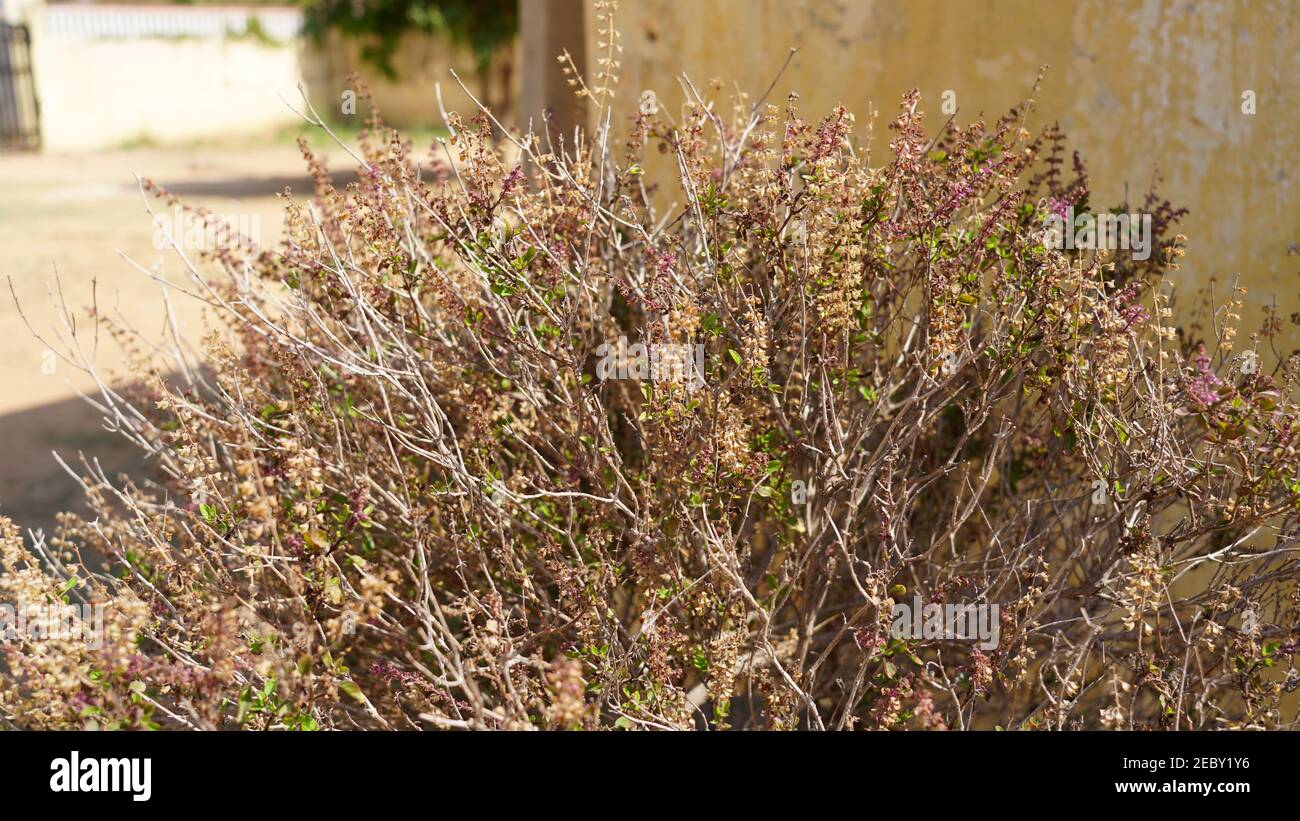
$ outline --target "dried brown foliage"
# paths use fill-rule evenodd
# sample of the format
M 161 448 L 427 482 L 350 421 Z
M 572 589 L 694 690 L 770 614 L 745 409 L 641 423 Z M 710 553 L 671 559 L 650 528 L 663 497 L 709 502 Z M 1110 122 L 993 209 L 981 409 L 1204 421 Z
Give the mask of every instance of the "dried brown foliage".
M 1176 213 L 1152 200 L 1160 243 L 1150 261 L 1045 248 L 1042 215 L 1061 204 L 1088 205 L 1081 167 L 1067 180 L 1059 133 L 1029 134 L 1024 106 L 997 122 L 924 132 L 917 94 L 906 96 L 883 149 L 842 109 L 807 123 L 794 106 L 737 103 L 734 118 L 689 87 L 692 98 L 675 119 L 648 97 L 625 134 L 605 123 L 576 147 L 521 137 L 497 144 L 488 116 L 449 120 L 453 136 L 419 164 L 399 137 L 376 126 L 364 148 L 358 183 L 337 191 L 314 158 L 315 199 L 291 201 L 288 237 L 272 252 L 236 247 L 191 264 L 195 292 L 221 321 L 198 360 L 172 345 L 168 383 L 130 332 L 94 317 L 123 342 L 141 379 L 101 393 L 106 418 L 154 457 L 158 479 L 138 486 L 87 476 L 95 518 L 67 517 L 51 544 L 26 545 L 11 525 L 2 531 L 5 599 L 83 597 L 108 606 L 105 646 L 23 641 L 8 644 L 0 708 L 14 726 L 386 728 L 869 728 L 1280 727 L 1295 723 L 1283 697 L 1295 685 L 1297 457 L 1291 371 L 1243 373 L 1231 351 L 1234 302 L 1211 315 L 1208 340 L 1167 328 Z M 705 345 L 705 386 L 598 378 L 598 347 L 618 339 Z M 891 635 L 891 605 L 918 596 L 925 601 L 999 604 L 998 646 Z M 646 180 L 648 160 L 677 169 L 657 187 Z M 1243 631 L 1241 614 L 1252 607 L 1259 629 Z

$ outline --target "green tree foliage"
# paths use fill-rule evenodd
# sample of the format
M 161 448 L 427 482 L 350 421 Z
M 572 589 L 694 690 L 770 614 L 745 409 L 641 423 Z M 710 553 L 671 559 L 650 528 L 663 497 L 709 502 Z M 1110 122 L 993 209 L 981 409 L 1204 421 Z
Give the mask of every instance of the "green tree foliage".
M 302 0 L 307 33 L 318 39 L 332 29 L 361 42 L 361 57 L 391 80 L 397 78 L 392 58 L 404 34 L 413 31 L 436 33 L 469 50 L 473 55 L 479 75 L 485 76 L 493 56 L 512 41 L 518 28 L 517 0 Z

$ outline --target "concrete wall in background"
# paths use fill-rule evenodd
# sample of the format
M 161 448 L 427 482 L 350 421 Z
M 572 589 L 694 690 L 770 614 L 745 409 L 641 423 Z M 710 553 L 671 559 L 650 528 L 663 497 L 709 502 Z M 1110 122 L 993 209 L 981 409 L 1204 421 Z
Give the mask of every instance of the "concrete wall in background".
M 1192 211 L 1183 223 L 1189 250 L 1174 280 L 1197 287 L 1213 276 L 1228 284 L 1238 271 L 1249 290 L 1242 331 L 1254 329 L 1274 294 L 1286 317 L 1300 305 L 1300 163 L 1300 14 L 1296 3 L 1285 0 L 1081 0 L 1077 2 L 910 0 L 627 0 L 616 17 L 623 39 L 620 117 L 630 114 L 642 89 L 653 89 L 675 114 L 683 97 L 675 76 L 685 71 L 700 89 L 715 76 L 756 96 L 766 89 L 792 46 L 801 49 L 769 98 L 782 105 L 788 91 L 798 90 L 803 116 L 815 120 L 841 102 L 858 115 L 858 136 L 865 135 L 869 109 L 878 109 L 875 151 L 887 152 L 889 123 L 905 90 L 919 86 L 931 133 L 942 124 L 941 97 L 948 89 L 956 94 L 958 122 L 991 121 L 1028 95 L 1041 64 L 1050 64 L 1029 125 L 1040 127 L 1059 120 L 1090 169 L 1097 209 L 1122 202 L 1127 185 L 1131 202 L 1139 204 L 1158 166 L 1163 195 Z M 1255 92 L 1257 114 L 1242 114 L 1242 93 Z M 594 54 L 594 23 L 588 10 L 588 54 Z M 1189 301 L 1195 288 L 1181 287 L 1182 301 Z M 1291 333 L 1290 346 L 1300 345 L 1300 335 Z
M 458 111 L 468 119 L 478 110 L 452 74 L 453 69 L 472 93 L 504 119 L 510 119 L 520 82 L 516 49 L 505 50 L 494 59 L 483 78 L 467 50 L 453 47 L 440 38 L 424 33 L 411 33 L 402 38 L 392 61 L 396 79 L 386 78 L 378 69 L 361 60 L 358 42 L 331 35 L 318 47 L 308 43 L 303 54 L 303 71 L 310 89 L 313 103 L 323 115 L 328 111 L 339 114 L 341 93 L 350 88 L 349 75 L 357 71 L 369 88 L 386 123 L 401 127 L 442 125 L 442 119 L 437 102 L 439 88 L 446 111 Z M 368 114 L 359 106 L 358 113 Z
M 566 143 L 571 139 L 571 129 L 585 120 L 588 112 L 585 101 L 577 99 L 557 60 L 566 50 L 576 66 L 585 67 L 588 62 L 586 47 L 588 7 L 590 0 L 520 0 L 521 57 L 524 68 L 520 102 L 516 120 L 522 129 L 531 126 L 540 133 L 545 126 L 555 146 L 560 144 L 558 137 L 564 134 Z
M 441 125 L 436 89 L 439 82 L 446 108 L 471 116 L 475 105 L 450 74 L 453 67 L 476 96 L 500 109 L 511 107 L 519 82 L 515 50 L 504 51 L 490 66 L 485 83 L 468 54 L 431 35 L 413 34 L 404 37 L 393 60 L 398 79 L 390 80 L 360 59 L 357 42 L 332 36 L 319 46 L 300 37 L 301 13 L 293 7 L 125 6 L 46 5 L 38 0 L 26 0 L 12 12 L 31 26 L 35 75 L 45 149 L 53 151 L 101 150 L 139 142 L 164 144 L 224 136 L 265 132 L 299 122 L 284 100 L 302 108 L 297 85 L 304 82 L 319 113 L 328 120 L 344 121 L 341 94 L 352 87 L 348 77 L 355 71 L 365 80 L 387 122 L 399 126 Z M 247 33 L 249 16 L 256 16 L 266 37 Z M 357 115 L 369 114 L 364 105 L 357 104 Z
M 300 105 L 297 85 L 302 79 L 296 33 L 301 19 L 296 9 L 264 9 L 256 12 L 272 42 L 245 33 L 251 10 L 234 8 L 119 7 L 104 6 L 43 6 L 32 4 L 27 17 L 32 29 L 34 69 L 44 148 L 53 151 L 78 151 L 111 148 L 135 142 L 169 143 L 207 137 L 264 131 L 295 121 L 282 99 Z
M 136 142 L 167 143 L 199 138 L 264 131 L 296 120 L 275 92 L 298 105 L 299 66 L 294 48 L 270 49 L 253 44 L 216 40 L 194 41 L 136 40 L 128 42 L 75 43 L 43 41 L 35 50 L 38 93 L 42 104 L 42 129 L 46 150 L 71 151 L 112 148 Z M 212 67 L 228 63 L 240 65 L 241 72 L 221 74 Z

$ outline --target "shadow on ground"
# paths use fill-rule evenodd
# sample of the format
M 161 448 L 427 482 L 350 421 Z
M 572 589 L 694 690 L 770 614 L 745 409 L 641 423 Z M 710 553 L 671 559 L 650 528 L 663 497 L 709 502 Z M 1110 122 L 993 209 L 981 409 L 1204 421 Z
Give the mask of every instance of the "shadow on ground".
M 315 182 L 312 177 L 303 175 L 283 175 L 279 176 L 268 176 L 186 181 L 170 185 L 162 183 L 169 192 L 181 197 L 216 197 L 232 199 L 242 199 L 274 196 L 283 193 L 287 187 L 297 196 L 314 191 Z M 349 184 L 358 180 L 357 172 L 349 170 L 330 173 L 332 185 L 338 190 L 342 190 Z
M 0 468 L 0 514 L 12 519 L 24 530 L 42 528 L 49 534 L 60 511 L 87 512 L 80 486 L 57 461 L 52 452 L 57 451 L 68 465 L 82 473 L 81 454 L 89 461 L 98 460 L 106 475 L 115 480 L 122 472 L 138 478 L 146 475 L 148 467 L 140 451 L 119 434 L 105 430 L 100 412 L 78 397 L 0 416 L 0 450 L 4 455 Z

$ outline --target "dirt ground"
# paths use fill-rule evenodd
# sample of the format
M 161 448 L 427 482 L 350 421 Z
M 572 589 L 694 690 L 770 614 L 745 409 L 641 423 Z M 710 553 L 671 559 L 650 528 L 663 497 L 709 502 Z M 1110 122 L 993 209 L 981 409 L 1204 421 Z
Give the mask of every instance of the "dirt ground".
M 94 380 L 53 356 L 52 350 L 64 350 L 67 339 L 57 306 L 60 292 L 90 352 L 85 309 L 95 297 L 102 312 L 116 312 L 149 340 L 159 340 L 163 330 L 162 285 L 123 257 L 169 282 L 184 283 L 187 276 L 177 255 L 154 248 L 154 229 L 134 175 L 149 177 L 191 203 L 206 206 L 216 214 L 245 217 L 258 228 L 263 246 L 280 241 L 283 201 L 274 196 L 289 186 L 297 200 L 311 194 L 311 183 L 293 140 L 277 138 L 258 144 L 129 149 L 90 155 L 0 154 L 0 512 L 25 527 L 49 527 L 56 512 L 77 506 L 80 489 L 54 458 L 53 451 L 75 466 L 81 455 L 99 460 L 109 474 L 145 469 L 132 447 L 104 428 L 99 414 L 77 394 L 94 391 Z M 204 323 L 201 306 L 173 289 L 173 305 L 185 339 L 195 340 L 202 336 Z M 123 357 L 115 345 L 102 339 L 92 361 L 110 376 Z M 329 150 L 330 169 L 344 177 L 351 167 L 344 152 Z M 162 203 L 152 202 L 158 212 L 168 213 Z

